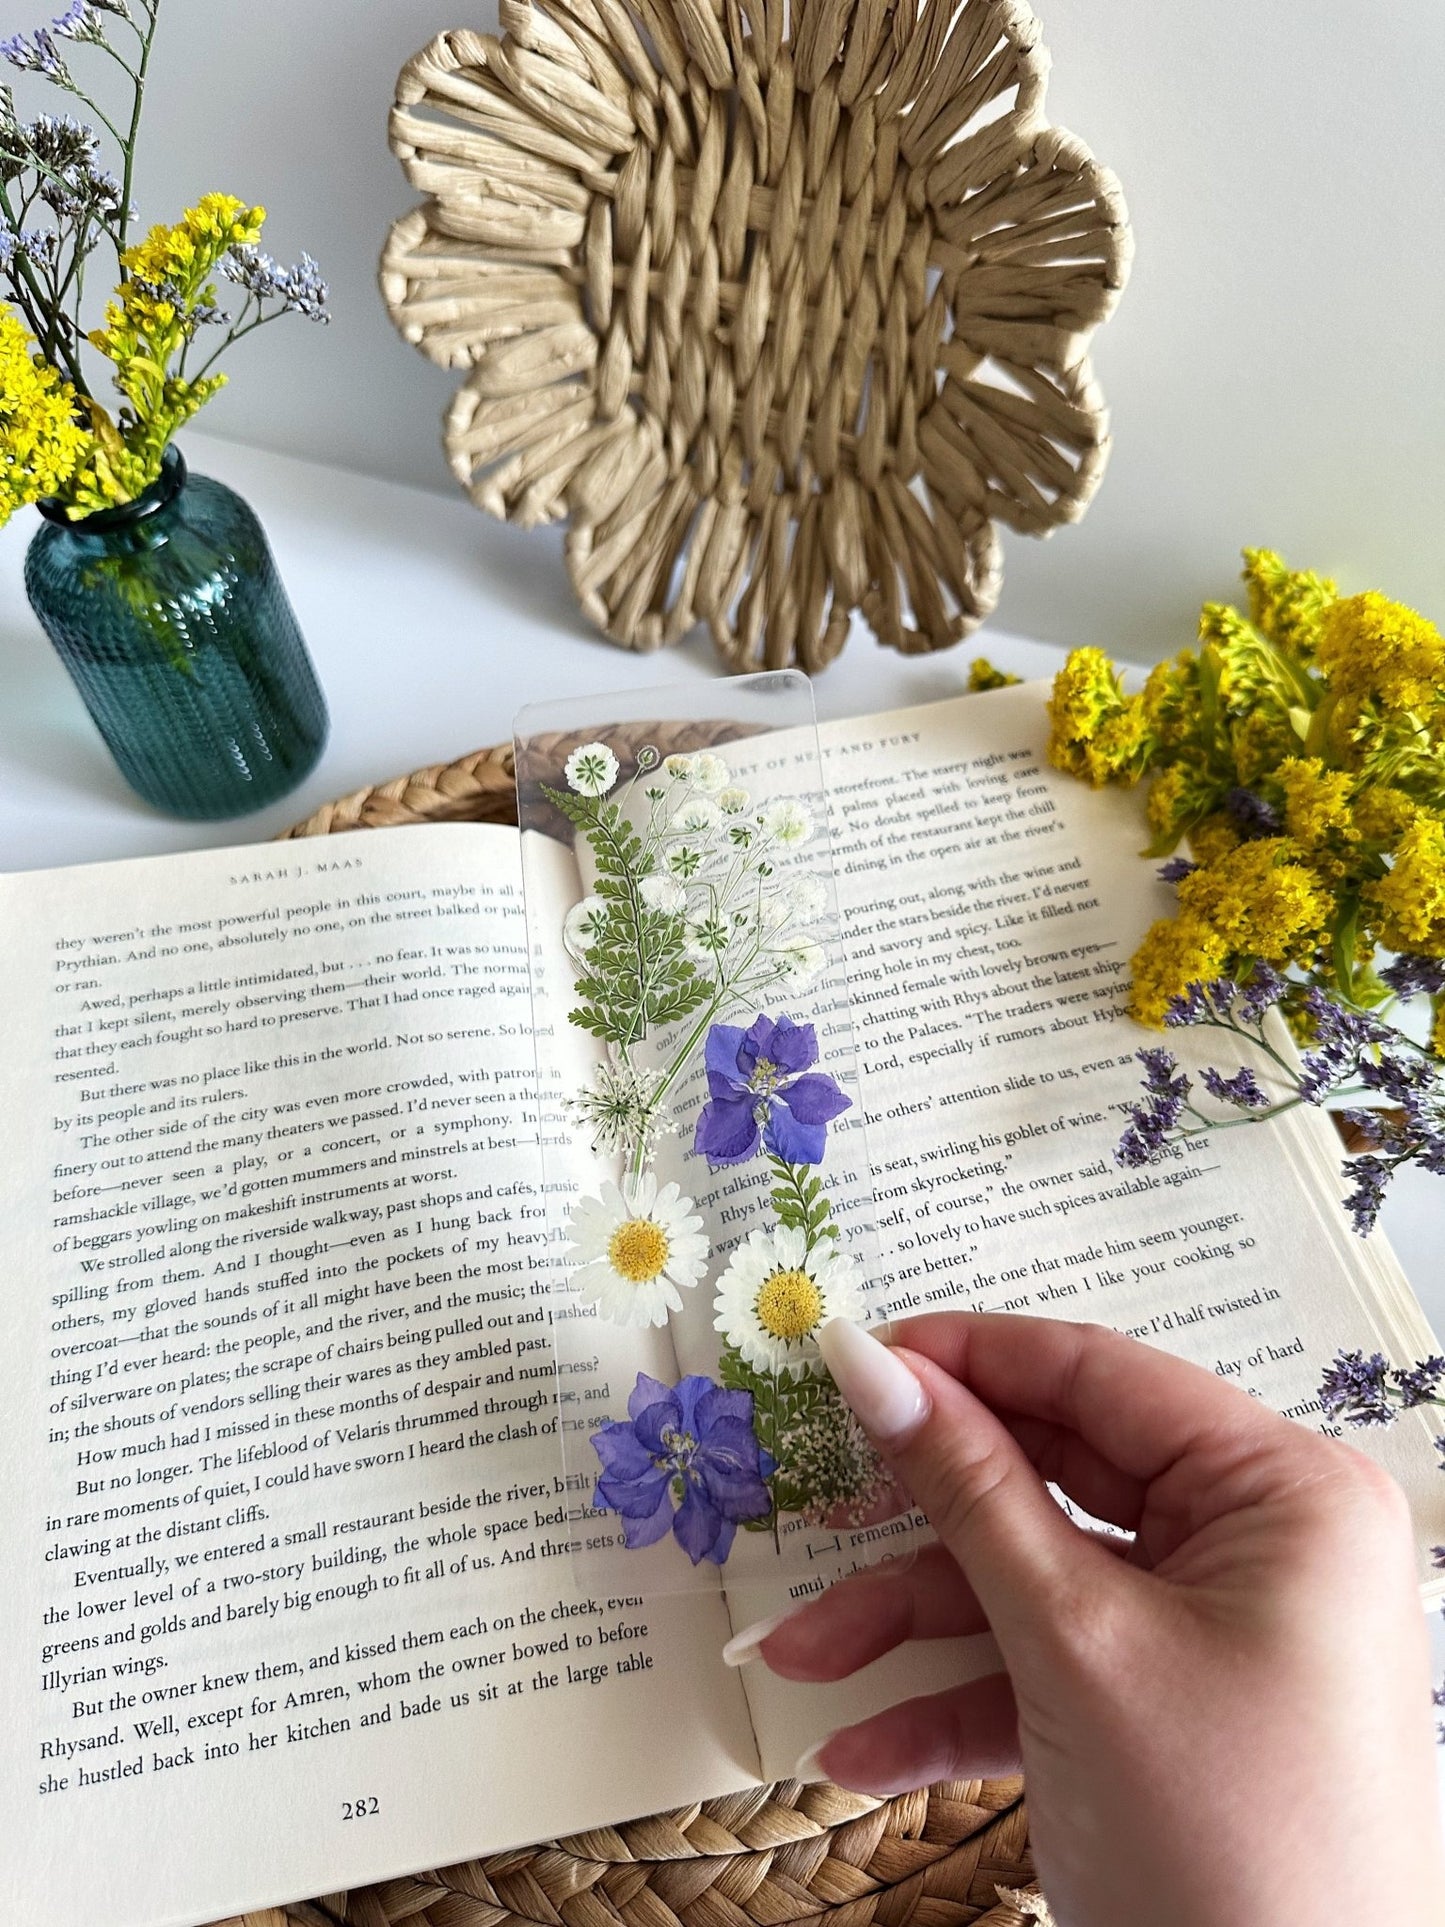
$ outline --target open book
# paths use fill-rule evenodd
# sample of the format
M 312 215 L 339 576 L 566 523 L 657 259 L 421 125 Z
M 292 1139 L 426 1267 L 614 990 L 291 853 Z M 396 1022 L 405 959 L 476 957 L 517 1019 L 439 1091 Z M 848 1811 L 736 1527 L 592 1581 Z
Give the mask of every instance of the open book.
M 0 1414 L 7 1590 L 0 1636 L 0 1889 L 6 1919 L 91 1927 L 190 1923 L 457 1860 L 787 1776 L 802 1751 L 842 1721 L 990 1661 L 986 1641 L 900 1653 L 838 1688 L 796 1687 L 719 1661 L 731 1629 L 786 1605 L 795 1582 L 672 1598 L 590 1597 L 578 1587 L 556 1429 L 518 836 L 497 827 L 434 826 L 0 879 L 5 1087 L 0 1167 L 6 1264 Z M 1423 1357 L 1434 1343 L 1387 1247 L 1353 1238 L 1338 1206 L 1338 1152 L 1327 1120 L 1304 1110 L 1265 1130 L 1216 1134 L 1157 1168 L 1126 1174 L 1110 1158 L 1145 1037 L 1122 1014 L 1128 955 L 1168 897 L 1138 856 L 1134 803 L 1079 787 L 1046 768 L 1042 692 L 1027 687 L 822 728 L 890 1309 L 991 1308 L 1100 1319 L 1191 1357 L 1313 1425 L 1320 1369 L 1341 1346 Z M 1409 1489 L 1424 1546 L 1445 1537 L 1445 1493 L 1423 1419 L 1363 1438 Z

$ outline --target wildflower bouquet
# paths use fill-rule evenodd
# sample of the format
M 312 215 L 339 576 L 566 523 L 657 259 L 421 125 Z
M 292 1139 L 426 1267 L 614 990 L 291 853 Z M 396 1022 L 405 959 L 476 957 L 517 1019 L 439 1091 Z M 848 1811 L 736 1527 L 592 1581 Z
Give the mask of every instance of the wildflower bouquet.
M 702 1286 L 711 1295 L 714 1369 L 667 1381 L 639 1372 L 623 1419 L 592 1426 L 593 1508 L 618 1515 L 621 1545 L 636 1550 L 671 1535 L 693 1563 L 727 1561 L 740 1528 L 780 1538 L 784 1517 L 836 1530 L 871 1522 L 902 1501 L 823 1367 L 816 1334 L 829 1318 L 865 1319 L 864 1271 L 842 1232 L 823 1180 L 832 1127 L 851 1107 L 814 1024 L 795 1005 L 823 976 L 828 888 L 798 855 L 816 835 L 812 811 L 794 795 L 757 803 L 715 752 L 665 756 L 643 747 L 625 781 L 612 748 L 595 740 L 566 757 L 563 786 L 543 788 L 589 852 L 596 883 L 567 914 L 562 934 L 575 985 L 570 1021 L 606 1047 L 589 1084 L 566 1097 L 563 1115 L 596 1155 L 614 1160 L 616 1176 L 570 1206 L 564 1255 L 569 1295 L 591 1320 L 660 1334 Z M 702 1210 L 657 1168 L 660 1145 L 682 1128 L 690 1154 L 715 1173 L 738 1166 L 726 1220 L 767 1219 L 717 1253 Z
M 1246 1121 L 1266 1121 L 1297 1105 L 1347 1100 L 1345 1119 L 1368 1149 L 1347 1164 L 1348 1207 L 1361 1234 L 1373 1227 L 1391 1175 L 1409 1162 L 1445 1175 L 1445 637 L 1423 617 L 1375 592 L 1339 597 L 1333 581 L 1291 569 L 1272 551 L 1245 551 L 1248 614 L 1228 604 L 1205 605 L 1198 647 L 1156 666 L 1135 695 L 1101 650 L 1075 650 L 1056 679 L 1051 701 L 1051 761 L 1092 784 L 1147 782 L 1148 855 L 1167 858 L 1159 874 L 1177 889 L 1178 912 L 1153 924 L 1133 958 L 1132 1014 L 1151 1027 L 1213 1026 L 1241 1042 L 1248 1061 L 1192 1079 L 1165 1047 L 1141 1050 L 1146 1089 L 1117 1151 L 1126 1166 L 1151 1162 L 1174 1140 Z
M 172 436 L 226 383 L 216 364 L 237 341 L 286 312 L 327 322 L 327 289 L 309 255 L 285 269 L 258 248 L 266 212 L 225 194 L 207 194 L 175 224 L 154 226 L 142 241 L 132 242 L 132 186 L 148 73 L 162 0 L 73 0 L 51 25 L 0 40 L 0 59 L 79 101 L 114 144 L 118 176 L 102 160 L 102 134 L 68 115 L 18 116 L 10 87 L 0 86 L 0 519 L 39 499 L 59 501 L 72 519 L 132 501 L 157 479 Z M 117 120 L 106 113 L 79 80 L 72 64 L 82 52 L 119 70 L 129 103 Z M 85 328 L 86 295 L 96 255 L 113 255 L 119 280 L 97 327 Z M 87 366 L 86 350 L 102 358 L 120 402 L 111 409 L 97 398 Z M 222 308 L 217 278 L 235 290 L 234 310 Z

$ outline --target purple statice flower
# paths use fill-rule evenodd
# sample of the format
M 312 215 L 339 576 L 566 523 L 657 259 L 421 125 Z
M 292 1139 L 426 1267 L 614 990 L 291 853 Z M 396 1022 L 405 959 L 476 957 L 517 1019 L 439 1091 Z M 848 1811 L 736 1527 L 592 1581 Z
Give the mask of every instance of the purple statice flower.
M 1412 1366 L 1396 1368 L 1392 1375 L 1403 1409 L 1411 1409 L 1418 1406 L 1445 1403 L 1445 1356 L 1433 1355 L 1425 1359 L 1416 1361 Z
M 1345 1172 L 1353 1183 L 1353 1188 L 1343 1200 L 1344 1208 L 1349 1212 L 1354 1228 L 1359 1235 L 1366 1236 L 1373 1229 L 1384 1201 L 1386 1189 L 1396 1166 L 1372 1154 L 1365 1154 L 1347 1162 Z
M 1177 884 L 1200 867 L 1197 863 L 1185 857 L 1177 855 L 1170 858 L 1158 868 L 1156 873 L 1159 880 L 1171 884 Z
M 1160 1047 L 1149 1047 L 1135 1053 L 1145 1068 L 1145 1101 L 1132 1107 L 1129 1113 L 1131 1121 L 1115 1150 L 1115 1161 L 1126 1168 L 1136 1168 L 1155 1161 L 1165 1148 L 1167 1135 L 1177 1124 L 1190 1088 L 1190 1080 L 1180 1069 L 1172 1053 Z
M 1437 1569 L 1445 1570 L 1445 1546 L 1438 1545 L 1431 1548 L 1432 1562 Z M 1437 1706 L 1445 1706 L 1445 1687 L 1433 1689 L 1432 1702 Z
M 65 87 L 71 84 L 71 77 L 51 32 L 41 27 L 28 37 L 22 33 L 0 39 L 0 57 L 21 72 L 34 72 Z
M 1254 840 L 1281 835 L 1284 826 L 1278 811 L 1256 792 L 1244 786 L 1234 786 L 1223 797 L 1223 806 L 1232 824 L 1243 840 Z
M 1256 963 L 1243 989 L 1236 1012 L 1240 1021 L 1251 1024 L 1259 1024 L 1267 1011 L 1277 1005 L 1289 989 L 1289 980 L 1266 963 Z
M 1217 1099 L 1243 1109 L 1263 1109 L 1268 1107 L 1269 1099 L 1260 1086 L 1253 1070 L 1242 1065 L 1233 1077 L 1227 1078 L 1217 1069 L 1210 1067 L 1201 1072 L 1201 1079 L 1206 1089 Z
M 329 290 L 314 259 L 304 252 L 295 266 L 283 267 L 273 258 L 254 245 L 235 246 L 221 262 L 221 272 L 258 301 L 273 300 L 281 302 L 284 310 L 324 324 L 330 321 L 328 309 Z
M 753 1156 L 761 1146 L 771 1155 L 793 1165 L 821 1163 L 824 1154 L 827 1124 L 851 1106 L 851 1101 L 828 1074 L 812 1071 L 819 1054 L 814 1026 L 760 1015 L 746 1031 L 734 1025 L 713 1024 L 704 1047 L 709 1097 L 698 1118 L 692 1150 L 715 1166 L 739 1163 Z
M 1418 995 L 1436 995 L 1445 989 L 1445 959 L 1406 953 L 1399 956 L 1379 973 L 1382 980 L 1402 999 Z
M 760 1447 L 753 1429 L 753 1395 L 723 1388 L 703 1375 L 687 1375 L 674 1388 L 640 1373 L 628 1402 L 629 1419 L 599 1427 L 590 1440 L 603 1468 L 594 1488 L 593 1504 L 621 1515 L 625 1545 L 632 1550 L 658 1542 L 669 1530 L 695 1565 L 706 1559 L 720 1565 L 728 1558 L 738 1524 L 767 1517 L 773 1507 L 766 1481 L 776 1469 L 776 1460 Z
M 1358 1350 L 1347 1352 L 1341 1351 L 1323 1376 L 1318 1392 L 1321 1407 L 1328 1418 L 1342 1417 L 1353 1425 L 1388 1425 L 1394 1420 L 1395 1412 L 1389 1401 L 1387 1389 L 1388 1362 L 1382 1354 L 1376 1353 L 1367 1358 Z
M 65 12 L 53 21 L 50 30 L 56 36 L 78 42 L 102 44 L 104 39 L 104 28 L 92 0 L 72 0 Z
M 1373 1148 L 1378 1149 L 1387 1142 L 1389 1131 L 1389 1122 L 1381 1117 L 1380 1113 L 1364 1107 L 1342 1107 L 1332 1114 L 1343 1124 L 1359 1134 L 1362 1139 Z
M 1205 986 L 1197 981 L 1187 985 L 1185 993 L 1170 1000 L 1164 1018 L 1165 1026 L 1171 1028 L 1186 1027 L 1205 1020 L 1211 1015 L 1211 1007 Z

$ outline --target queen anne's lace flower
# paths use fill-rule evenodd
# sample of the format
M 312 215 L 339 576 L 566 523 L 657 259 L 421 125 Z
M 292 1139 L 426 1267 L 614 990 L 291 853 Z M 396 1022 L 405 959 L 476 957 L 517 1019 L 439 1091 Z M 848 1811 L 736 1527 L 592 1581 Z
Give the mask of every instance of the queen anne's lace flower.
M 401 331 L 436 361 L 468 372 L 448 419 L 450 461 L 479 508 L 522 525 L 569 518 L 568 566 L 585 613 L 621 642 L 650 649 L 704 622 L 735 666 L 822 666 L 840 651 L 857 608 L 887 644 L 908 651 L 951 644 L 978 624 L 996 602 L 1001 570 L 994 520 L 1036 535 L 1080 515 L 1099 479 L 1107 446 L 1104 411 L 1083 348 L 1125 281 L 1130 241 L 1117 183 L 1076 138 L 1049 126 L 1042 111 L 1048 55 L 1023 0 L 939 0 L 925 7 L 784 8 L 625 0 L 603 8 L 565 0 L 543 11 L 509 6 L 502 38 L 462 29 L 440 35 L 400 76 L 392 145 L 428 203 L 395 226 L 383 265 L 383 288 Z
M 590 797 L 599 797 L 608 793 L 617 781 L 619 765 L 611 749 L 601 742 L 592 742 L 580 746 L 565 760 L 564 773 L 568 786 L 576 793 Z

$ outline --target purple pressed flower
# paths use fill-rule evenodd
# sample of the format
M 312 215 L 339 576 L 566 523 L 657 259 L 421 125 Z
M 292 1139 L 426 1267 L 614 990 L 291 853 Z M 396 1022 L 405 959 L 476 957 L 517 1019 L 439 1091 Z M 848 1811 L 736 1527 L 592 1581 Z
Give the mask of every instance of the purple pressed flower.
M 1322 1378 L 1318 1394 L 1322 1410 L 1328 1418 L 1343 1417 L 1347 1422 L 1358 1425 L 1389 1425 L 1396 1415 L 1389 1402 L 1386 1384 L 1389 1363 L 1379 1352 L 1366 1359 L 1360 1350 L 1339 1353 Z
M 1351 1160 L 1345 1167 L 1347 1175 L 1353 1180 L 1354 1188 L 1343 1200 L 1344 1207 L 1350 1214 L 1354 1228 L 1359 1235 L 1366 1236 L 1373 1229 L 1384 1200 L 1386 1188 L 1395 1166 L 1369 1153 Z
M 1165 1013 L 1164 1021 L 1166 1028 L 1186 1027 L 1204 1020 L 1211 1014 L 1209 1003 L 1203 984 L 1195 982 L 1187 986 L 1185 993 L 1170 1000 Z
M 1197 863 L 1185 857 L 1175 855 L 1160 866 L 1156 873 L 1159 880 L 1171 884 L 1177 884 L 1200 867 Z
M 590 1440 L 603 1468 L 594 1490 L 593 1505 L 619 1513 L 626 1546 L 632 1550 L 658 1542 L 669 1530 L 695 1565 L 706 1559 L 720 1565 L 728 1557 L 738 1524 L 767 1517 L 773 1507 L 766 1481 L 776 1469 L 776 1461 L 760 1446 L 753 1430 L 753 1395 L 723 1388 L 702 1375 L 686 1375 L 675 1388 L 640 1373 L 628 1402 L 629 1419 L 600 1427 Z
M 1164 1151 L 1169 1133 L 1177 1123 L 1190 1087 L 1190 1079 L 1180 1071 L 1172 1053 L 1159 1047 L 1149 1047 L 1136 1053 L 1146 1070 L 1145 1101 L 1131 1108 L 1129 1115 L 1131 1121 L 1116 1147 L 1115 1161 L 1126 1168 L 1136 1168 L 1154 1162 Z
M 789 1164 L 818 1164 L 824 1156 L 827 1124 L 851 1106 L 851 1101 L 828 1074 L 812 1071 L 819 1053 L 814 1026 L 760 1015 L 746 1031 L 737 1026 L 713 1024 L 704 1051 L 710 1097 L 699 1115 L 692 1149 L 715 1165 L 737 1164 L 753 1156 L 760 1147 Z
M 1408 1409 L 1423 1405 L 1444 1403 L 1445 1356 L 1433 1355 L 1428 1358 L 1416 1361 L 1413 1366 L 1397 1368 L 1392 1375 L 1403 1408 Z
M 1403 953 L 1391 964 L 1380 971 L 1380 977 L 1399 997 L 1407 999 L 1417 994 L 1436 995 L 1445 989 L 1445 959 Z
M 1244 1109 L 1263 1109 L 1268 1107 L 1269 1099 L 1260 1086 L 1253 1070 L 1246 1066 L 1241 1066 L 1234 1076 L 1226 1079 L 1220 1071 L 1211 1067 L 1202 1071 L 1201 1078 L 1207 1090 L 1217 1099 Z

